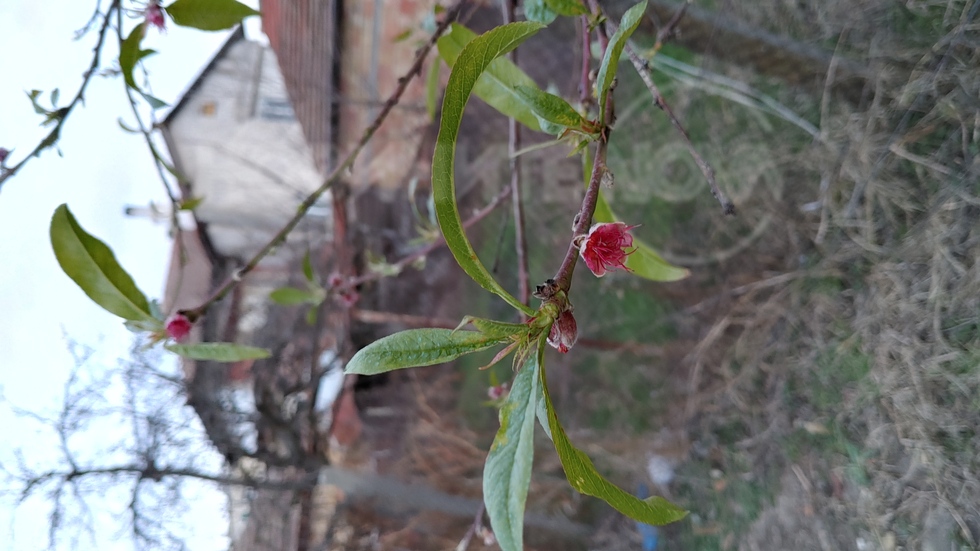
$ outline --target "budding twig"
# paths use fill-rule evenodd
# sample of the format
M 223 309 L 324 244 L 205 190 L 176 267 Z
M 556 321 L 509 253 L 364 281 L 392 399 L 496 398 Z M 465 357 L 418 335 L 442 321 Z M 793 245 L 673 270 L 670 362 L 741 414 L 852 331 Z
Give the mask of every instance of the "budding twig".
M 325 192 L 332 188 L 345 172 L 351 168 L 360 152 L 371 139 L 392 110 L 400 100 L 412 78 L 418 75 L 429 52 L 452 21 L 457 17 L 462 5 L 462 0 L 457 0 L 446 12 L 445 17 L 427 42 L 417 52 L 412 65 L 406 73 L 398 79 L 398 84 L 370 125 L 365 130 L 357 143 L 344 160 L 326 177 L 321 186 L 306 198 L 299 206 L 296 213 L 290 221 L 238 271 L 240 276 L 244 276 L 253 270 L 263 258 L 284 241 L 311 208 Z M 201 305 L 181 312 L 193 321 L 201 317 L 211 305 L 222 299 L 239 283 L 230 277 Z
M 508 121 L 508 155 L 511 173 L 510 184 L 515 230 L 515 245 L 517 258 L 518 278 L 518 300 L 524 304 L 528 304 L 530 297 L 530 288 L 528 262 L 527 245 L 524 214 L 521 189 L 521 160 L 515 153 L 521 149 L 521 130 L 515 118 L 511 117 Z M 505 24 L 513 22 L 516 0 L 504 0 L 503 5 L 503 16 Z M 509 53 L 510 60 L 516 65 L 518 60 L 516 48 Z M 522 313 L 522 318 L 527 319 L 526 315 Z
M 84 95 L 93 75 L 97 72 L 100 64 L 101 51 L 104 45 L 108 30 L 111 25 L 112 14 L 119 11 L 121 0 L 113 0 L 108 7 L 99 31 L 97 42 L 93 49 L 92 60 L 88 69 L 83 75 L 83 80 L 75 96 L 67 106 L 58 109 L 57 115 L 54 119 L 55 125 L 46 137 L 42 139 L 34 149 L 16 165 L 0 169 L 0 190 L 5 181 L 19 172 L 22 167 L 31 159 L 39 156 L 42 151 L 55 145 L 60 137 L 61 131 L 67 118 L 78 104 L 84 102 Z

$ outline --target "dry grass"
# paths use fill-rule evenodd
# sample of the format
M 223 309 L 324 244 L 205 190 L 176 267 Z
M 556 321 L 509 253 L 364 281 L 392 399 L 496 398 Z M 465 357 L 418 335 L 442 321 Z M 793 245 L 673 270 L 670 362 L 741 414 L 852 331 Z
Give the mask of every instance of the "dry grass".
M 782 151 L 789 159 L 776 158 L 786 184 L 781 200 L 763 206 L 773 218 L 770 229 L 742 254 L 710 265 L 699 281 L 739 282 L 686 310 L 697 318 L 698 345 L 687 356 L 688 380 L 680 387 L 692 441 L 691 465 L 712 463 L 730 477 L 776 472 L 776 493 L 762 498 L 783 512 L 760 515 L 756 526 L 738 525 L 755 517 L 731 517 L 710 545 L 726 548 L 775 549 L 784 544 L 806 549 L 856 548 L 862 540 L 874 550 L 951 544 L 976 549 L 980 536 L 980 286 L 980 39 L 976 2 L 916 2 L 903 7 L 881 2 L 826 6 L 818 19 L 820 27 L 799 32 L 815 42 L 840 35 L 840 50 L 860 54 L 875 69 L 876 79 L 863 104 L 855 106 L 826 95 L 820 105 L 821 141 L 798 152 Z M 803 17 L 784 3 L 740 4 L 741 16 L 760 22 Z M 707 485 L 687 484 L 692 509 L 725 493 Z M 751 136 L 778 144 L 779 136 Z M 743 534 L 726 542 L 725 533 Z M 815 208 L 799 212 L 805 201 Z M 855 19 L 852 10 L 869 16 Z

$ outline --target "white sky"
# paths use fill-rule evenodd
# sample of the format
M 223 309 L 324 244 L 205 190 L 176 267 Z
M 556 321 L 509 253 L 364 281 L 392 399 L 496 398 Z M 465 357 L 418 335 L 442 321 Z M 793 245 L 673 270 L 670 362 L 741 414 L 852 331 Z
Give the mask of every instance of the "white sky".
M 122 132 L 116 118 L 132 121 L 120 77 L 94 78 L 89 86 L 84 107 L 75 110 L 63 130 L 60 146 L 64 157 L 51 150 L 30 161 L 17 176 L 6 181 L 0 191 L 0 425 L 0 462 L 8 462 L 14 449 L 22 450 L 29 460 L 51 456 L 51 439 L 39 437 L 36 427 L 11 415 L 8 403 L 43 414 L 56 411 L 67 374 L 73 365 L 63 335 L 97 349 L 96 362 L 114 366 L 116 358 L 125 357 L 132 338 L 119 319 L 98 308 L 59 268 L 49 245 L 48 230 L 51 214 L 60 203 L 67 203 L 82 226 L 107 243 L 141 288 L 150 298 L 161 298 L 170 249 L 165 226 L 123 216 L 125 205 L 165 204 L 165 196 L 141 137 Z M 0 3 L 0 146 L 15 150 L 7 164 L 17 163 L 46 133 L 24 92 L 35 88 L 46 92 L 60 87 L 62 105 L 72 98 L 90 61 L 95 32 L 75 42 L 72 34 L 90 18 L 95 1 L 61 0 L 5 0 Z M 227 33 L 207 33 L 176 28 L 169 20 L 166 34 L 151 32 L 144 44 L 161 52 L 148 60 L 154 95 L 172 104 L 225 40 Z M 48 521 L 31 506 L 14 514 L 6 503 L 0 501 L 0 549 L 41 549 Z M 213 549 L 228 544 L 213 537 L 216 530 L 223 534 L 226 528 L 212 498 L 191 513 L 212 531 L 191 542 L 192 549 Z M 106 543 L 119 533 L 117 527 L 97 528 L 101 549 L 118 548 Z M 112 38 L 101 63 L 109 67 L 118 54 Z M 7 532 L 16 523 L 16 540 Z

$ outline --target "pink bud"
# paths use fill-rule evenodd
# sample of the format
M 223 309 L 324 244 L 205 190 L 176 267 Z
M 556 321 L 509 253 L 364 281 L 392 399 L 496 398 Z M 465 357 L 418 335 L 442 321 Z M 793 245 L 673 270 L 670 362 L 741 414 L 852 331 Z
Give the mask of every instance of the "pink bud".
M 505 382 L 504 384 L 489 387 L 487 393 L 490 400 L 496 401 L 506 396 L 508 390 L 508 386 Z
M 547 342 L 562 353 L 567 353 L 570 348 L 577 342 L 577 324 L 570 308 L 562 312 L 553 323 L 549 334 Z
M 328 286 L 335 289 L 339 288 L 345 284 L 345 278 L 341 274 L 337 272 L 333 272 L 328 276 L 327 281 Z
M 166 331 L 168 336 L 177 342 L 184 342 L 188 337 L 193 326 L 192 322 L 185 316 L 179 313 L 171 316 L 166 322 Z
M 356 290 L 349 289 L 343 289 L 338 292 L 336 296 L 341 305 L 347 308 L 353 307 L 359 299 L 359 294 Z
M 0 165 L 2 165 L 6 159 L 10 152 L 7 148 L 0 147 Z
M 628 226 L 622 222 L 614 223 L 598 223 L 592 226 L 587 236 L 581 237 L 579 252 L 588 267 L 597 277 L 601 277 L 608 271 L 616 269 L 630 270 L 625 266 L 626 257 L 637 249 L 632 248 L 633 238 L 627 231 L 637 226 Z
M 145 21 L 147 25 L 156 27 L 161 31 L 165 29 L 165 21 L 163 11 L 160 5 L 156 0 L 152 0 L 147 6 L 144 11 Z

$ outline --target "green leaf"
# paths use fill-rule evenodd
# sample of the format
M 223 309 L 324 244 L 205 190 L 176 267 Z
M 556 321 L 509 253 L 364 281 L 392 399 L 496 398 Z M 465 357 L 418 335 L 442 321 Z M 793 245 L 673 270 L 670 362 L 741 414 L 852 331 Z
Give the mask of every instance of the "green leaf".
M 393 43 L 398 43 L 407 40 L 413 34 L 413 29 L 409 28 L 396 35 L 392 40 Z
M 608 91 L 615 77 L 622 52 L 626 45 L 629 38 L 637 28 L 646 9 L 648 3 L 644 0 L 631 8 L 623 15 L 617 32 L 611 37 L 604 54 L 596 80 L 596 85 L 598 89 L 600 113 L 604 114 Z
M 509 294 L 493 277 L 481 262 L 464 232 L 456 201 L 454 174 L 455 150 L 464 108 L 479 78 L 494 62 L 497 57 L 510 51 L 544 26 L 536 23 L 518 22 L 499 27 L 469 41 L 455 59 L 455 64 L 449 78 L 444 96 L 441 123 L 432 163 L 432 189 L 434 205 L 441 231 L 457 262 L 468 275 L 484 288 L 498 295 L 515 308 L 529 315 L 533 315 L 533 310 Z M 465 28 L 454 26 L 454 31 Z M 520 84 L 512 81 L 508 86 Z M 515 94 L 511 87 L 510 94 Z
M 304 276 L 308 282 L 315 285 L 317 283 L 316 280 L 314 270 L 312 265 L 311 256 L 309 251 L 307 251 L 303 258 L 302 265 L 302 269 Z
M 511 323 L 472 317 L 473 316 L 466 316 L 461 324 L 462 325 L 469 323 L 476 327 L 478 331 L 490 337 L 504 339 L 522 333 L 527 333 L 530 329 L 528 325 L 521 323 Z
M 260 14 L 261 13 L 235 0 L 177 0 L 164 9 L 177 25 L 195 28 L 207 31 L 216 31 L 230 28 L 239 23 L 246 17 Z
M 447 329 L 415 329 L 400 332 L 381 339 L 358 351 L 346 366 L 345 372 L 349 374 L 373 375 L 399 369 L 444 363 L 470 353 L 486 349 L 500 343 L 500 339 L 490 337 L 474 331 L 455 331 Z
M 110 248 L 97 238 L 89 234 L 80 226 L 67 206 L 63 204 L 55 210 L 50 227 L 50 238 L 55 255 L 63 271 L 95 302 L 108 311 L 127 320 L 136 321 L 154 321 L 150 306 L 146 297 L 138 288 L 129 274 L 121 267 Z
M 549 25 L 557 18 L 558 14 L 550 8 L 545 0 L 525 0 L 523 4 L 524 14 L 527 20 Z
M 138 129 L 130 127 L 124 123 L 121 117 L 117 118 L 117 122 L 121 129 L 126 132 L 135 134 L 142 133 Z
M 549 9 L 560 15 L 567 16 L 575 16 L 588 14 L 589 12 L 581 2 L 577 0 L 543 0 Z
M 137 90 L 141 95 L 148 103 L 153 110 L 161 109 L 168 106 L 167 103 L 141 90 Z
M 557 418 L 547 387 L 546 374 L 544 369 L 539 369 L 540 381 L 544 395 L 548 423 L 559 458 L 571 486 L 581 493 L 599 498 L 630 518 L 648 524 L 658 526 L 677 521 L 685 517 L 688 512 L 658 496 L 652 497 L 642 500 L 611 483 L 599 473 L 592 462 L 586 454 L 572 445 Z
M 585 124 L 585 119 L 569 104 L 563 98 L 534 87 L 529 87 L 521 85 L 516 85 L 515 90 L 530 107 L 536 116 L 550 123 L 575 130 L 581 130 Z
M 633 244 L 636 250 L 627 256 L 626 265 L 635 275 L 654 281 L 666 282 L 682 280 L 691 274 L 689 269 L 673 266 L 665 260 L 649 245 L 634 237 Z M 619 221 L 600 192 L 593 217 L 593 222 L 615 222 Z
M 183 199 L 179 202 L 179 210 L 184 211 L 192 211 L 202 204 L 205 199 L 205 196 L 194 196 Z
M 441 64 L 438 58 L 434 58 L 430 66 L 426 81 L 426 107 L 428 116 L 430 121 L 434 119 L 437 106 L 439 87 L 440 68 Z
M 284 287 L 273 290 L 268 297 L 275 303 L 286 306 L 307 303 L 316 304 L 321 302 L 324 298 L 323 293 L 290 287 Z
M 38 102 L 38 98 L 42 92 L 39 90 L 34 89 L 27 93 L 28 96 L 36 113 L 42 115 L 46 115 L 50 112 L 41 106 Z
M 492 528 L 502 551 L 523 551 L 523 537 L 524 515 L 533 462 L 535 414 L 540 394 L 538 373 L 543 357 L 543 341 L 538 347 L 537 353 L 529 355 L 525 364 L 515 378 L 508 396 L 499 413 L 500 426 L 487 457 L 483 478 L 484 499 Z
M 459 78 L 464 79 L 469 89 L 485 102 L 498 111 L 517 120 L 533 130 L 540 131 L 540 126 L 533 112 L 514 90 L 514 86 L 520 85 L 536 87 L 535 82 L 519 68 L 506 58 L 494 59 L 498 56 L 508 52 L 529 36 L 541 29 L 543 25 L 533 23 L 523 22 L 496 28 L 482 36 L 491 36 L 492 40 L 501 40 L 518 39 L 515 43 L 507 45 L 507 50 L 482 60 L 471 54 L 468 58 Z M 439 39 L 437 45 L 440 55 L 450 67 L 455 67 L 458 57 L 466 46 L 478 36 L 463 25 L 452 23 L 450 31 Z M 453 102 L 459 105 L 460 111 L 468 99 L 468 95 L 453 98 Z M 480 49 L 487 54 L 487 40 L 483 40 Z M 475 85 L 467 81 L 476 79 Z
M 141 23 L 134 28 L 120 46 L 119 61 L 120 69 L 127 86 L 139 91 L 139 86 L 137 85 L 133 74 L 136 64 L 144 57 L 151 54 L 154 50 L 140 50 L 141 42 L 144 36 L 144 28 L 147 23 Z
M 250 359 L 260 359 L 270 357 L 270 352 L 266 349 L 255 347 L 223 342 L 215 343 L 179 344 L 168 344 L 163 346 L 168 350 L 184 357 L 196 360 L 222 362 L 232 362 Z

